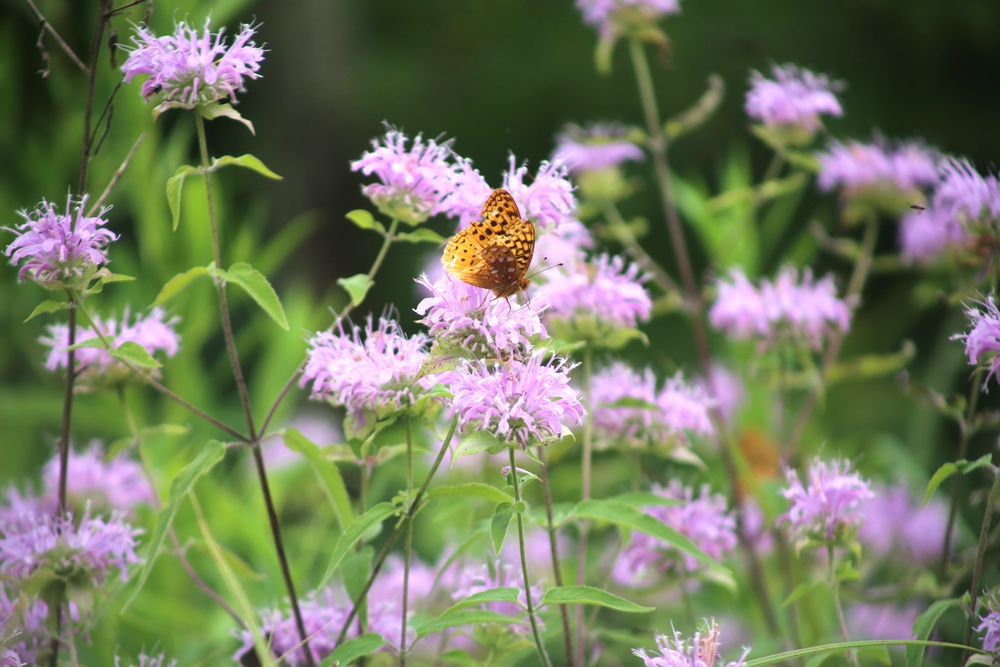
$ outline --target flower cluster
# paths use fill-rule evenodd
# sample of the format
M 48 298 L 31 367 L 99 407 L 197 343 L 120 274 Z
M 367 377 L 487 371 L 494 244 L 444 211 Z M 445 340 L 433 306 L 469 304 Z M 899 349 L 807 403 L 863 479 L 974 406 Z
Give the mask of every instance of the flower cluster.
M 520 591 L 516 602 L 491 602 L 482 604 L 483 608 L 504 615 L 524 618 L 526 622 L 506 626 L 518 634 L 527 634 L 530 630 L 526 617 L 527 599 L 522 571 L 519 567 L 496 560 L 492 568 L 485 564 L 466 568 L 457 574 L 457 587 L 453 593 L 453 599 L 461 600 L 472 595 L 497 588 L 512 587 Z M 529 589 L 535 605 L 542 598 L 542 587 L 536 584 Z
M 348 333 L 341 324 L 338 331 L 322 331 L 310 339 L 305 369 L 299 384 L 304 387 L 312 382 L 312 398 L 344 406 L 359 425 L 367 422 L 366 411 L 382 417 L 384 413 L 404 411 L 415 406 L 428 383 L 415 380 L 427 353 L 428 338 L 421 333 L 408 338 L 394 320 L 382 316 L 376 324 L 370 316 L 364 329 L 354 325 Z
M 4 251 L 14 266 L 20 265 L 18 281 L 29 279 L 47 288 L 54 289 L 72 288 L 81 289 L 87 285 L 100 266 L 108 263 L 107 245 L 118 238 L 112 231 L 102 228 L 108 223 L 104 217 L 110 209 L 106 208 L 93 217 L 84 214 L 88 197 L 84 195 L 75 200 L 71 196 L 68 200 L 65 213 L 60 213 L 53 204 L 44 200 L 31 212 L 18 212 L 26 221 L 13 228 L 2 228 L 18 235 Z
M 139 504 L 153 505 L 156 501 L 156 494 L 139 464 L 123 456 L 105 460 L 99 443 L 93 441 L 84 452 L 70 451 L 67 467 L 73 472 L 67 478 L 67 494 L 73 506 L 83 509 L 90 503 L 94 509 L 118 511 L 127 516 L 135 511 L 135 506 Z M 59 462 L 58 455 L 48 461 L 42 472 L 47 504 L 55 509 L 59 477 Z
M 457 175 L 449 140 L 440 144 L 434 140 L 425 141 L 419 133 L 407 146 L 408 138 L 399 130 L 390 127 L 383 138 L 372 141 L 372 149 L 350 165 L 351 169 L 367 176 L 375 175 L 380 182 L 364 186 L 363 193 L 385 214 L 411 224 L 417 224 L 441 212 L 445 201 L 455 190 Z
M 873 496 L 862 504 L 861 511 L 865 519 L 858 532 L 858 537 L 867 551 L 882 557 L 893 555 L 906 555 L 906 560 L 916 565 L 934 563 L 941 553 L 947 522 L 948 511 L 946 505 L 937 498 L 933 498 L 922 507 L 919 500 L 912 499 L 908 488 L 902 484 L 889 487 L 878 487 L 873 489 Z M 905 559 L 893 559 L 894 564 L 901 562 Z
M 3 667 L 8 665 L 19 666 L 23 664 L 40 664 L 39 659 L 48 650 L 49 634 L 46 628 L 46 619 L 49 611 L 45 601 L 37 600 L 25 604 L 16 593 L 11 593 L 6 585 L 0 582 L 0 646 L 10 647 L 6 657 L 9 661 L 11 655 L 24 662 L 0 662 Z M 0 649 L 0 658 L 4 658 L 3 649 Z M 71 610 L 75 610 L 75 605 L 71 605 Z
M 677 501 L 677 505 L 645 507 L 645 512 L 688 538 L 700 549 L 713 558 L 718 560 L 732 553 L 736 545 L 736 517 L 728 511 L 725 498 L 720 494 L 712 494 L 705 484 L 696 499 L 693 489 L 685 487 L 675 478 L 666 488 L 655 484 L 651 489 L 654 494 Z M 628 586 L 647 586 L 669 571 L 693 573 L 704 567 L 702 562 L 653 536 L 638 532 L 633 534 L 630 541 L 613 566 L 612 577 L 618 583 Z
M 583 128 L 576 125 L 569 125 L 557 137 L 557 145 L 553 155 L 553 161 L 564 164 L 575 174 L 617 167 L 628 161 L 643 161 L 645 156 L 642 150 L 632 141 L 628 139 L 629 129 L 623 125 L 608 123 L 600 124 L 596 123 Z
M 803 270 L 800 282 L 798 271 L 791 267 L 785 267 L 774 282 L 762 280 L 759 287 L 755 287 L 740 269 L 731 270 L 727 280 L 717 282 L 717 298 L 709 313 L 711 325 L 737 339 L 757 338 L 766 344 L 785 338 L 805 342 L 818 350 L 834 330 L 846 331 L 850 325 L 851 311 L 847 304 L 836 296 L 836 289 L 831 276 L 814 281 L 810 269 Z
M 569 426 L 581 423 L 584 412 L 577 393 L 569 384 L 569 371 L 573 368 L 558 356 L 543 362 L 543 353 L 537 352 L 526 358 L 492 362 L 481 360 L 466 362 L 451 377 L 452 405 L 457 414 L 459 430 L 464 434 L 479 431 L 488 432 L 503 442 L 518 444 L 523 448 L 553 440 L 561 435 L 563 425 Z
M 863 520 L 862 503 L 873 497 L 869 483 L 851 470 L 850 462 L 845 459 L 836 459 L 826 463 L 817 457 L 810 465 L 804 486 L 795 470 L 786 469 L 786 478 L 790 486 L 781 493 L 790 501 L 789 511 L 780 517 L 779 522 L 787 523 L 791 533 L 796 540 L 814 540 L 830 544 L 842 543 L 852 539 L 854 533 Z
M 128 58 L 122 67 L 125 82 L 129 84 L 135 76 L 149 76 L 140 89 L 147 103 L 153 97 L 162 96 L 161 109 L 174 107 L 189 108 L 227 98 L 235 103 L 236 93 L 245 91 L 244 79 L 256 79 L 265 52 L 252 41 L 256 31 L 254 26 L 243 24 L 233 43 L 228 46 L 224 41 L 224 28 L 214 35 L 209 28 L 210 21 L 206 19 L 204 29 L 200 32 L 183 21 L 178 22 L 172 35 L 157 36 L 146 26 L 136 26 Z
M 638 26 L 654 23 L 666 15 L 680 13 L 679 0 L 576 0 L 576 6 L 582 12 L 584 22 L 597 28 L 603 38 L 613 37 L 619 31 L 627 31 L 630 26 Z
M 633 654 L 642 659 L 646 667 L 716 667 L 717 661 L 721 660 L 721 651 L 719 641 L 720 633 L 717 625 L 711 619 L 705 632 L 698 632 L 690 639 L 685 638 L 675 629 L 672 637 L 662 634 L 655 635 L 659 655 L 650 656 L 644 649 L 633 649 Z M 742 667 L 750 650 L 746 647 L 739 659 L 719 665 L 719 667 Z
M 789 64 L 773 67 L 771 73 L 774 78 L 769 79 L 755 70 L 751 75 L 751 87 L 747 95 L 745 107 L 747 115 L 769 127 L 800 130 L 811 134 L 822 128 L 821 115 L 841 116 L 843 112 L 835 93 L 842 89 L 842 84 L 831 80 L 825 76 Z
M 156 307 L 147 315 L 136 314 L 133 322 L 129 309 L 126 309 L 120 321 L 110 318 L 93 317 L 93 327 L 78 327 L 75 336 L 76 344 L 99 338 L 98 332 L 114 349 L 125 343 L 134 343 L 142 347 L 151 355 L 161 351 L 168 357 L 173 357 L 179 351 L 180 339 L 174 328 L 179 320 L 175 317 L 168 318 L 163 310 Z M 83 347 L 75 350 L 75 367 L 81 375 L 78 381 L 84 385 L 110 384 L 132 378 L 135 374 L 125 363 L 114 357 L 104 347 Z M 47 334 L 39 339 L 49 350 L 45 366 L 47 370 L 55 371 L 66 367 L 68 359 L 67 349 L 70 339 L 68 324 L 57 324 L 48 326 Z
M 668 380 L 661 389 L 657 390 L 657 381 L 650 368 L 638 373 L 623 363 L 617 362 L 594 374 L 591 384 L 591 395 L 595 440 L 601 446 L 609 446 L 618 443 L 629 445 L 688 445 L 687 434 L 710 435 L 714 431 L 709 415 L 713 402 L 701 389 L 686 385 L 679 374 Z
M 966 314 L 972 324 L 972 328 L 969 332 L 952 335 L 951 339 L 964 340 L 969 364 L 990 368 L 983 382 L 984 391 L 991 377 L 997 377 L 1000 370 L 1000 338 L 1000 311 L 991 297 L 977 303 L 978 307 L 970 307 L 966 310 Z
M 985 611 L 980 618 L 980 624 L 975 628 L 977 632 L 984 632 L 983 649 L 997 656 L 1000 652 L 1000 602 L 997 597 L 997 592 L 995 589 L 985 600 Z

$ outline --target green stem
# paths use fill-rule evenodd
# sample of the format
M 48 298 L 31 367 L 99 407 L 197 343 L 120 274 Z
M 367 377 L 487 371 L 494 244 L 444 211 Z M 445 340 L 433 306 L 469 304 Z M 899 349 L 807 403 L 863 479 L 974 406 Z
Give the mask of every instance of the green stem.
M 527 564 L 522 512 L 517 510 L 516 514 L 518 531 L 518 538 L 523 581 L 527 611 L 534 639 L 544 667 L 552 667 L 540 635 L 533 605 L 530 581 Z M 511 472 L 511 478 L 513 482 L 515 505 L 519 506 L 521 502 L 518 474 L 513 447 L 508 447 Z
M 561 588 L 564 584 L 557 543 L 557 533 L 554 523 L 552 497 L 545 446 L 537 447 L 538 457 L 542 464 L 541 476 L 547 521 L 546 529 L 548 534 L 551 557 L 556 585 Z M 575 667 L 572 641 L 572 636 L 567 605 L 561 603 L 560 610 L 562 621 L 566 655 L 566 667 Z
M 406 663 L 407 649 L 406 635 L 407 629 L 408 598 L 408 588 L 412 547 L 412 521 L 407 521 L 404 548 L 404 572 L 402 598 L 402 611 L 399 661 L 400 667 L 405 667 Z M 407 485 L 407 499 L 411 498 L 413 490 L 413 451 L 411 417 L 407 415 L 405 419 L 406 443 Z M 409 513 L 409 506 L 406 513 Z
M 1000 495 L 1000 471 L 995 467 L 991 467 L 994 477 L 984 514 L 979 540 L 976 559 L 972 577 L 971 588 L 970 620 L 967 628 L 964 642 L 966 646 L 970 645 L 972 633 L 977 620 L 976 612 L 979 593 L 980 581 L 988 539 L 989 531 L 996 503 Z M 966 649 L 963 653 L 962 661 L 958 664 L 965 664 L 969 654 Z
M 588 408 L 585 415 L 583 439 L 581 493 L 581 498 L 584 502 L 590 498 L 591 488 L 591 476 L 593 437 L 593 411 L 591 386 L 593 369 L 593 351 L 591 346 L 587 345 L 584 349 L 583 364 L 583 391 Z M 582 519 L 579 523 L 579 536 L 576 584 L 582 586 L 585 582 L 587 541 L 590 524 Z M 584 609 L 583 605 L 577 605 L 576 612 L 576 624 L 577 628 L 576 645 L 576 655 L 580 656 L 580 661 L 585 662 L 585 636 Z
M 850 639 L 839 594 L 839 581 L 836 575 L 834 555 L 834 547 L 828 544 L 827 551 L 829 566 L 830 586 L 839 627 L 845 642 L 850 642 Z M 856 650 L 850 649 L 849 654 L 854 667 L 859 667 Z
M 77 299 L 73 293 L 69 292 L 68 296 L 70 304 L 68 316 L 68 347 L 67 356 L 66 379 L 59 445 L 59 472 L 57 516 L 63 517 L 67 510 L 67 487 L 69 443 L 71 427 L 74 392 L 74 385 L 76 376 L 75 359 L 76 324 L 77 308 Z
M 956 460 L 966 459 L 971 431 L 970 425 L 976 409 L 981 391 L 982 376 L 985 371 L 981 367 L 976 369 L 971 380 L 970 393 L 967 403 L 965 415 L 959 423 L 960 433 L 959 445 Z M 962 475 L 955 475 L 952 480 L 950 491 L 950 504 L 939 568 L 939 578 L 943 579 L 946 575 L 948 562 L 950 558 L 953 535 L 957 519 L 959 497 L 962 486 Z

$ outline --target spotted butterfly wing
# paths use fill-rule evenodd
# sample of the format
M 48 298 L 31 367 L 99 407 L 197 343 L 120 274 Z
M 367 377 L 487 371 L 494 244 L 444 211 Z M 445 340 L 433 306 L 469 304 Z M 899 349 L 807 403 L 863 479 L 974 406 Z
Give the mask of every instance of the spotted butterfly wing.
M 498 298 L 506 298 L 526 289 L 530 282 L 525 276 L 532 259 L 535 241 L 535 229 L 531 221 L 522 219 L 516 203 L 511 195 L 503 189 L 497 189 L 488 198 L 482 210 L 482 221 L 474 222 L 456 234 L 446 246 L 443 257 L 444 268 L 449 274 L 473 286 L 491 290 Z

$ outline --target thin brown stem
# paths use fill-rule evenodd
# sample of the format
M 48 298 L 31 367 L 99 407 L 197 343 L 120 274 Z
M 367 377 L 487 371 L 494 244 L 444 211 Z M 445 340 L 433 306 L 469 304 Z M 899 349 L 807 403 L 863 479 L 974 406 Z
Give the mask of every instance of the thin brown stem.
M 109 0 L 100 0 L 100 8 L 97 27 L 92 45 L 90 64 L 86 71 L 88 76 L 84 114 L 84 121 L 81 157 L 77 193 L 84 193 L 86 189 L 89 162 L 93 145 L 93 137 L 91 131 L 93 109 L 96 85 L 97 65 L 108 19 L 105 14 L 109 5 Z
M 554 524 L 552 497 L 548 471 L 548 465 L 544 447 L 537 447 L 537 454 L 542 464 L 541 476 L 547 521 L 547 530 L 553 569 L 556 585 L 561 588 L 564 584 L 558 550 L 556 530 Z M 571 627 L 569 617 L 568 605 L 562 604 L 559 607 L 562 621 L 566 655 L 566 667 L 575 667 Z
M 68 343 L 66 377 L 60 440 L 59 441 L 59 476 L 57 516 L 62 518 L 67 510 L 67 489 L 69 444 L 74 393 L 74 383 L 76 375 L 75 358 L 76 320 L 77 309 L 75 305 L 71 305 L 68 316 Z M 74 295 L 70 293 L 69 297 L 71 304 L 75 301 Z
M 24 0 L 47 32 L 54 38 L 61 48 L 82 73 L 88 76 L 89 72 L 87 67 L 72 49 L 46 19 L 37 7 L 32 0 Z
M 985 552 L 988 542 L 989 530 L 996 504 L 1000 496 L 1000 471 L 995 467 L 990 467 L 994 477 L 985 510 L 980 534 L 970 590 L 971 594 L 970 610 L 972 610 L 966 631 L 964 644 L 969 647 L 973 630 L 978 618 L 976 614 L 981 575 L 984 563 Z M 963 653 L 962 660 L 959 664 L 966 664 L 968 653 L 967 648 Z
M 955 475 L 951 482 L 949 511 L 939 565 L 939 577 L 943 580 L 947 571 L 947 565 L 951 555 L 952 540 L 957 519 L 959 497 L 962 486 L 962 475 Z M 971 429 L 969 425 L 975 413 L 981 391 L 981 380 L 984 369 L 978 367 L 972 377 L 965 415 L 959 424 L 960 436 L 958 451 L 956 460 L 966 459 Z
M 94 216 L 102 207 L 106 199 L 113 188 L 119 181 L 137 149 L 145 138 L 145 134 L 141 134 L 134 143 L 132 147 L 100 196 L 90 209 L 87 215 Z

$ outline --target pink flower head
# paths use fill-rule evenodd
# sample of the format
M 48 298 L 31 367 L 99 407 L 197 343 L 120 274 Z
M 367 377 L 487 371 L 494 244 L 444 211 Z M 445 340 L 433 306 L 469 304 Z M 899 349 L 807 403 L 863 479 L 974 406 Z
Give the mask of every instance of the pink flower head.
M 125 82 L 129 83 L 136 76 L 149 75 L 140 88 L 147 103 L 154 97 L 162 95 L 163 103 L 161 109 L 174 107 L 189 108 L 227 98 L 232 102 L 236 102 L 236 93 L 245 91 L 244 78 L 256 79 L 265 50 L 252 41 L 257 28 L 246 24 L 241 24 L 239 33 L 231 45 L 224 44 L 224 28 L 213 34 L 209 29 L 210 19 L 206 19 L 204 27 L 200 33 L 183 21 L 177 22 L 173 35 L 157 36 L 146 26 L 136 26 L 128 58 L 122 67 Z
M 832 142 L 827 151 L 818 155 L 820 166 L 818 185 L 824 192 L 841 188 L 847 196 L 869 193 L 886 193 L 892 196 L 910 197 L 914 190 L 935 184 L 938 179 L 938 154 L 923 144 L 915 141 L 903 142 L 893 145 L 883 139 L 877 138 L 869 144 L 852 141 L 846 143 Z
M 940 180 L 933 195 L 933 208 L 946 212 L 967 225 L 982 221 L 995 222 L 1000 215 L 1000 183 L 996 176 L 982 177 L 967 160 L 950 157 L 941 162 L 939 168 Z
M 849 460 L 841 459 L 825 462 L 817 457 L 810 465 L 804 486 L 794 470 L 786 469 L 786 478 L 790 486 L 781 493 L 790 501 L 789 511 L 779 519 L 779 523 L 788 523 L 792 536 L 799 540 L 809 539 L 829 543 L 835 543 L 851 538 L 864 519 L 861 503 L 873 497 L 869 483 L 852 470 Z
M 908 488 L 903 483 L 889 487 L 883 486 L 873 489 L 873 497 L 863 503 L 861 510 L 865 519 L 859 528 L 858 537 L 867 552 L 883 558 L 899 556 L 894 562 L 930 565 L 940 558 L 947 522 L 948 508 L 939 498 L 932 498 L 922 507 L 919 499 L 912 498 Z
M 410 141 L 402 131 L 389 127 L 383 138 L 372 141 L 372 149 L 350 165 L 353 171 L 359 171 L 366 176 L 374 175 L 379 182 L 363 186 L 363 192 L 384 214 L 411 224 L 417 224 L 445 210 L 444 201 L 455 192 L 457 177 L 450 140 L 440 143 L 432 139 L 425 141 L 420 133 Z
M 652 309 L 652 300 L 643 285 L 646 279 L 636 264 L 627 264 L 622 257 L 603 254 L 586 263 L 581 261 L 565 264 L 549 273 L 545 287 L 545 299 L 550 308 L 547 318 L 550 322 L 559 321 L 575 330 L 580 335 L 607 333 L 619 328 L 633 328 L 640 322 L 648 320 Z
M 970 307 L 966 309 L 966 314 L 973 326 L 969 333 L 962 333 L 951 336 L 951 340 L 964 340 L 969 364 L 973 366 L 981 366 L 988 367 L 989 371 L 982 384 L 985 391 L 990 377 L 996 377 L 1000 368 L 1000 341 L 1000 312 L 991 297 L 977 303 L 978 307 Z
M 847 626 L 852 640 L 905 640 L 914 638 L 913 625 L 923 610 L 918 603 L 902 604 L 898 602 L 875 604 L 857 603 L 850 606 L 846 611 Z
M 961 249 L 970 245 L 975 240 L 975 234 L 963 224 L 959 217 L 942 209 L 932 206 L 922 210 L 910 210 L 900 219 L 899 230 L 899 245 L 903 256 L 915 262 L 922 263 L 932 262 L 950 250 Z
M 619 166 L 626 161 L 642 161 L 645 157 L 643 151 L 627 138 L 629 129 L 622 125 L 610 123 L 595 123 L 584 128 L 574 125 L 567 126 L 557 138 L 557 146 L 553 154 L 553 161 L 565 164 L 574 174 L 579 172 L 600 170 Z
M 137 505 L 153 505 L 156 501 L 156 496 L 140 465 L 124 456 L 119 456 L 107 461 L 102 453 L 100 444 L 95 441 L 81 453 L 71 448 L 68 461 L 67 493 L 74 505 L 83 508 L 90 504 L 96 509 L 117 511 L 126 516 L 133 514 Z M 59 462 L 57 454 L 45 466 L 42 473 L 45 496 L 50 506 L 55 509 L 58 492 Z
M 108 221 L 103 217 L 110 209 L 106 208 L 93 217 L 87 216 L 84 211 L 88 197 L 84 195 L 75 200 L 71 196 L 68 200 L 65 213 L 59 213 L 54 205 L 44 200 L 30 213 L 23 211 L 18 212 L 26 221 L 13 228 L 2 227 L 18 236 L 5 250 L 5 255 L 11 258 L 11 265 L 21 264 L 18 275 L 19 282 L 29 279 L 49 289 L 61 289 L 67 286 L 79 289 L 85 287 L 100 266 L 108 263 L 107 245 L 119 237 L 103 227 Z
M 773 65 L 771 73 L 774 78 L 769 79 L 755 70 L 751 75 L 751 88 L 747 95 L 745 106 L 748 116 L 770 127 L 800 128 L 811 133 L 822 128 L 821 115 L 841 116 L 843 112 L 835 93 L 842 89 L 842 84 L 831 80 L 822 74 L 817 74 L 790 64 L 781 66 Z
M 662 634 L 656 634 L 658 654 L 651 656 L 642 649 L 633 649 L 633 654 L 642 659 L 646 667 L 743 667 L 750 648 L 745 648 L 740 658 L 735 661 L 727 663 L 722 662 L 719 640 L 720 633 L 714 619 L 708 622 L 705 632 L 696 632 L 691 639 L 686 639 L 675 629 L 672 638 Z
M 989 596 L 985 598 L 984 604 L 985 610 L 982 616 L 979 617 L 981 622 L 975 629 L 978 632 L 984 632 L 983 643 L 983 648 L 997 657 L 1000 653 L 1000 602 L 997 597 L 997 592 L 995 589 Z
M 584 22 L 597 28 L 602 37 L 612 36 L 619 30 L 621 25 L 652 24 L 667 15 L 680 13 L 679 0 L 576 0 L 576 6 L 582 12 Z

